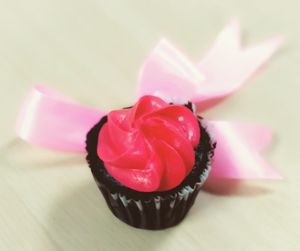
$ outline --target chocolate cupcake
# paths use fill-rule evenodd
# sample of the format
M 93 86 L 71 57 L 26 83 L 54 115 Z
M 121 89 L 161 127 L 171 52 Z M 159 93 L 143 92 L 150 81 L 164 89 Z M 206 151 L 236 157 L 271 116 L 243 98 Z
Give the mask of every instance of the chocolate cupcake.
M 134 106 L 111 112 L 100 120 L 88 133 L 86 142 L 87 160 L 95 180 L 111 211 L 117 218 L 134 227 L 148 229 L 161 229 L 173 226 L 180 222 L 185 216 L 191 207 L 201 187 L 207 178 L 210 170 L 215 144 L 207 132 L 202 119 L 193 112 L 191 103 L 183 105 L 169 104 L 157 97 L 151 96 L 143 96 Z

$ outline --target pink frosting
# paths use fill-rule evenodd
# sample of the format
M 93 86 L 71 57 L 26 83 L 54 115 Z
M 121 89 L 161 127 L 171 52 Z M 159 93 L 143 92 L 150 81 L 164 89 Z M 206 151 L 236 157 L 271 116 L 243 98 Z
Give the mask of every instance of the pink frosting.
M 170 105 L 159 98 L 154 96 L 143 96 L 132 108 L 112 111 L 107 115 L 107 123 L 104 124 L 99 133 L 97 151 L 99 157 L 104 163 L 106 168 L 110 175 L 124 185 L 132 189 L 143 192 L 162 191 L 171 189 L 179 185 L 190 172 L 194 164 L 195 158 L 194 148 L 198 145 L 200 138 L 200 131 L 198 122 L 193 112 L 183 105 Z

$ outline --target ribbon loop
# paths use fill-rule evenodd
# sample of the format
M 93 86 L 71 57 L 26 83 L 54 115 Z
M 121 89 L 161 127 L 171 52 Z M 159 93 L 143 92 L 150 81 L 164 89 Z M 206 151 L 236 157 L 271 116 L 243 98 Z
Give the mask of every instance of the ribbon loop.
M 271 142 L 271 132 L 268 128 L 256 124 L 242 123 L 237 123 L 222 121 L 208 121 L 207 125 L 216 141 L 217 145 L 214 158 L 213 167 L 210 174 L 211 177 L 217 177 L 235 179 L 279 179 L 281 178 L 277 171 L 270 166 L 260 155 L 259 152 Z
M 87 131 L 105 114 L 97 109 L 88 108 L 76 103 L 75 101 L 52 89 L 41 85 L 36 85 L 31 91 L 25 99 L 17 119 L 16 130 L 19 137 L 34 144 L 51 149 L 56 150 L 85 152 L 85 142 Z

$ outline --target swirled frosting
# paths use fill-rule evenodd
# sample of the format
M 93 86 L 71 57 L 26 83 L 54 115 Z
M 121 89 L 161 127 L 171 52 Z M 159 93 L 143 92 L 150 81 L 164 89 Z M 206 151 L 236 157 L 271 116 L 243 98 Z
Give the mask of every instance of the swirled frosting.
M 143 192 L 163 191 L 171 189 L 180 184 L 189 173 L 193 167 L 195 159 L 194 147 L 199 144 L 200 136 L 200 131 L 198 122 L 193 112 L 183 105 L 178 105 L 168 104 L 158 97 L 152 96 L 143 96 L 133 107 L 126 109 L 111 111 L 107 116 L 107 121 L 101 129 L 98 138 L 97 152 L 99 157 L 103 162 L 109 174 L 122 184 L 132 189 Z

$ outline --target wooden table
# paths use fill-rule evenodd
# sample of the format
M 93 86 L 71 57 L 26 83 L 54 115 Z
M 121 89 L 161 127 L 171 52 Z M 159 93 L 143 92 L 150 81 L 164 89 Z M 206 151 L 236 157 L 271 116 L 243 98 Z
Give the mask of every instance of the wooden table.
M 233 0 L 213 1 L 69 1 L 47 0 L 7 1 L 1 0 L 0 5 L 0 73 L 1 97 L 0 152 L 0 251 L 47 250 L 108 250 L 187 250 L 236 250 L 291 251 L 300 249 L 300 197 L 299 134 L 300 122 L 299 111 L 300 101 L 299 67 L 300 61 L 299 2 L 295 0 L 277 1 L 266 0 L 238 1 Z M 276 182 L 248 182 L 239 186 L 228 195 L 212 192 L 201 192 L 194 206 L 183 223 L 171 229 L 160 231 L 137 230 L 124 224 L 112 216 L 96 187 L 82 155 L 51 152 L 31 146 L 17 138 L 13 129 L 17 111 L 24 96 L 34 83 L 43 83 L 56 88 L 85 104 L 109 110 L 129 105 L 134 101 L 138 68 L 149 51 L 162 36 L 167 36 L 197 61 L 232 15 L 239 15 L 247 32 L 247 42 L 254 42 L 276 33 L 285 34 L 289 43 L 272 61 L 264 72 L 239 92 L 221 105 L 203 114 L 206 118 L 253 121 L 260 122 L 271 126 L 275 132 L 274 144 L 263 154 L 282 173 L 284 180 Z M 230 187 L 231 183 L 222 186 Z

